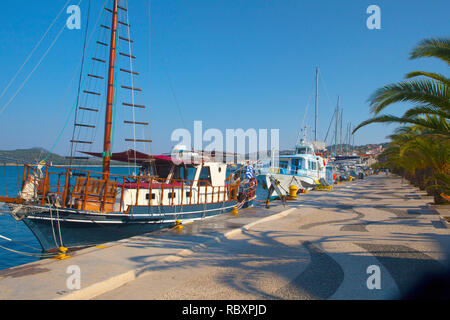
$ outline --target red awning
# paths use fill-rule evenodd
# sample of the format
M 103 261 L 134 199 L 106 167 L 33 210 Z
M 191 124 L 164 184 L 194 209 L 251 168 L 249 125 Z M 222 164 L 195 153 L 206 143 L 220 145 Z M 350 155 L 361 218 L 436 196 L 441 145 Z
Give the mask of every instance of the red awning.
M 124 152 L 116 153 L 112 153 L 111 160 L 123 162 L 135 162 L 140 164 L 154 160 L 159 161 L 172 162 L 172 158 L 168 156 L 162 155 L 151 155 L 130 149 Z M 85 154 L 95 157 L 102 158 L 103 154 L 102 153 L 86 152 L 79 151 Z

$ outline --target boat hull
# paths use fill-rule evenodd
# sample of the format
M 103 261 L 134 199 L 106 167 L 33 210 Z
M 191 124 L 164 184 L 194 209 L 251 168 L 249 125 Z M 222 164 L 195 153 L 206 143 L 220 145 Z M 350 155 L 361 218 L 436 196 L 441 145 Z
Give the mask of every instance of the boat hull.
M 270 176 L 279 181 L 278 187 L 282 194 L 286 196 L 289 195 L 289 187 L 293 185 L 300 189 L 312 190 L 317 184 L 314 178 L 305 176 L 271 173 L 267 174 L 261 174 L 257 176 L 258 181 L 258 185 L 264 189 L 269 190 L 271 186 Z M 271 200 L 278 196 L 275 192 L 271 196 Z
M 142 206 L 132 207 L 128 213 L 110 213 L 106 214 L 70 209 L 62 209 L 38 207 L 25 213 L 23 221 L 36 237 L 44 251 L 53 251 L 61 246 L 69 248 L 77 248 L 96 245 L 119 240 L 151 232 L 164 228 L 169 228 L 176 225 L 176 221 L 187 222 L 203 219 L 231 211 L 233 207 L 238 205 L 236 200 L 218 203 L 175 206 Z M 244 206 L 250 206 L 251 202 L 247 202 Z

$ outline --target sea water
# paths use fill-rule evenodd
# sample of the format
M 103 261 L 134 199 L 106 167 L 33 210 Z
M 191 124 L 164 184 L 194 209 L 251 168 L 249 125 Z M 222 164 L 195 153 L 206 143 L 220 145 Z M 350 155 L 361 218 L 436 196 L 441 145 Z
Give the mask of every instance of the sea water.
M 0 235 L 15 241 L 13 242 L 6 240 L 0 237 L 0 270 L 1 270 L 42 259 L 41 254 L 42 250 L 39 243 L 33 234 L 24 222 L 15 220 L 8 214 L 0 214 Z M 19 187 L 22 181 L 24 166 L 6 166 L 0 165 L 0 196 L 8 196 L 13 197 L 17 196 Z M 112 167 L 110 173 L 122 175 L 131 175 L 136 168 L 124 167 Z M 101 172 L 102 167 L 81 167 L 78 169 Z M 1 207 L 0 212 L 8 211 L 7 207 Z M 5 183 L 7 187 L 5 190 Z
M 39 243 L 33 234 L 22 221 L 17 221 L 8 214 L 0 215 L 0 235 L 15 241 L 13 242 L 0 238 L 0 270 L 24 264 L 42 259 L 41 255 L 41 248 Z M 23 166 L 0 166 L 0 196 L 9 196 L 13 197 L 17 196 L 18 190 L 22 180 L 24 170 Z M 132 167 L 111 167 L 111 174 L 128 175 L 132 175 L 137 168 Z M 81 167 L 78 169 L 101 172 L 101 167 Z M 258 187 L 257 196 L 260 199 L 264 197 L 262 188 Z M 0 212 L 4 212 L 9 209 L 3 208 Z M 5 181 L 7 187 L 5 191 Z

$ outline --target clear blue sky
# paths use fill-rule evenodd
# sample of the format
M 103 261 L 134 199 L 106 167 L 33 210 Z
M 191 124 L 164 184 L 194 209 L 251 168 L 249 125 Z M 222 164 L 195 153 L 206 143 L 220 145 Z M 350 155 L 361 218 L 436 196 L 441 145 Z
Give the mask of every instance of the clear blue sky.
M 149 1 L 135 0 L 129 3 L 134 53 L 138 57 L 135 68 L 141 73 L 135 86 L 144 89 L 140 102 L 151 106 L 150 119 L 154 153 L 169 152 L 172 145 L 170 138 L 171 132 L 185 123 L 188 129 L 192 129 L 194 120 L 203 120 L 203 128 L 257 128 L 280 128 L 280 148 L 289 148 L 293 146 L 304 115 L 308 99 L 314 90 L 315 67 L 319 66 L 322 77 L 319 90 L 319 137 L 324 137 L 339 94 L 344 112 L 344 128 L 348 121 L 355 125 L 370 117 L 367 98 L 380 86 L 401 80 L 406 73 L 413 70 L 427 70 L 448 73 L 448 67 L 441 62 L 424 59 L 408 60 L 410 49 L 426 37 L 450 36 L 450 1 L 362 0 L 333 1 L 267 0 L 152 0 L 151 5 L 151 32 L 148 23 Z M 65 30 L 45 59 L 15 99 L 0 116 L 0 150 L 40 146 L 50 149 L 63 128 L 69 111 L 74 106 L 77 83 L 77 64 L 81 56 L 88 0 L 82 0 L 82 30 Z M 0 92 L 3 90 L 67 0 L 3 0 L 0 15 L 2 26 L 0 30 Z M 38 61 L 69 16 L 65 12 L 0 102 L 0 108 L 6 103 Z M 360 129 L 355 138 L 356 144 L 384 142 L 395 126 L 373 125 Z M 376 3 L 381 9 L 381 30 L 369 30 L 366 26 L 366 7 Z M 72 131 L 72 118 L 53 150 L 66 155 Z M 127 136 L 118 126 L 115 144 L 116 151 L 128 147 L 120 140 Z M 314 101 L 312 96 L 306 119 L 307 126 L 313 126 Z M 93 0 L 92 27 L 104 0 Z M 400 114 L 406 106 L 391 107 L 391 113 Z M 100 129 L 96 140 L 103 140 Z

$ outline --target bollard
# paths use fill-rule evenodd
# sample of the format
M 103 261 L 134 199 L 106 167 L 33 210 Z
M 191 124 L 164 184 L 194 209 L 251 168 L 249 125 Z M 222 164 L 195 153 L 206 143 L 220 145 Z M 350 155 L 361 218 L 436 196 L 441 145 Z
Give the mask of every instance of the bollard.
M 62 260 L 70 258 L 70 256 L 65 253 L 69 250 L 65 247 L 59 247 L 60 254 L 54 257 L 54 259 L 58 260 Z
M 180 220 L 176 220 L 176 222 L 175 229 L 180 230 L 184 228 L 184 226 L 183 226 L 181 221 Z
M 299 188 L 296 186 L 295 185 L 291 185 L 289 188 L 289 195 L 288 199 L 293 200 L 295 200 L 297 195 L 297 193 Z

